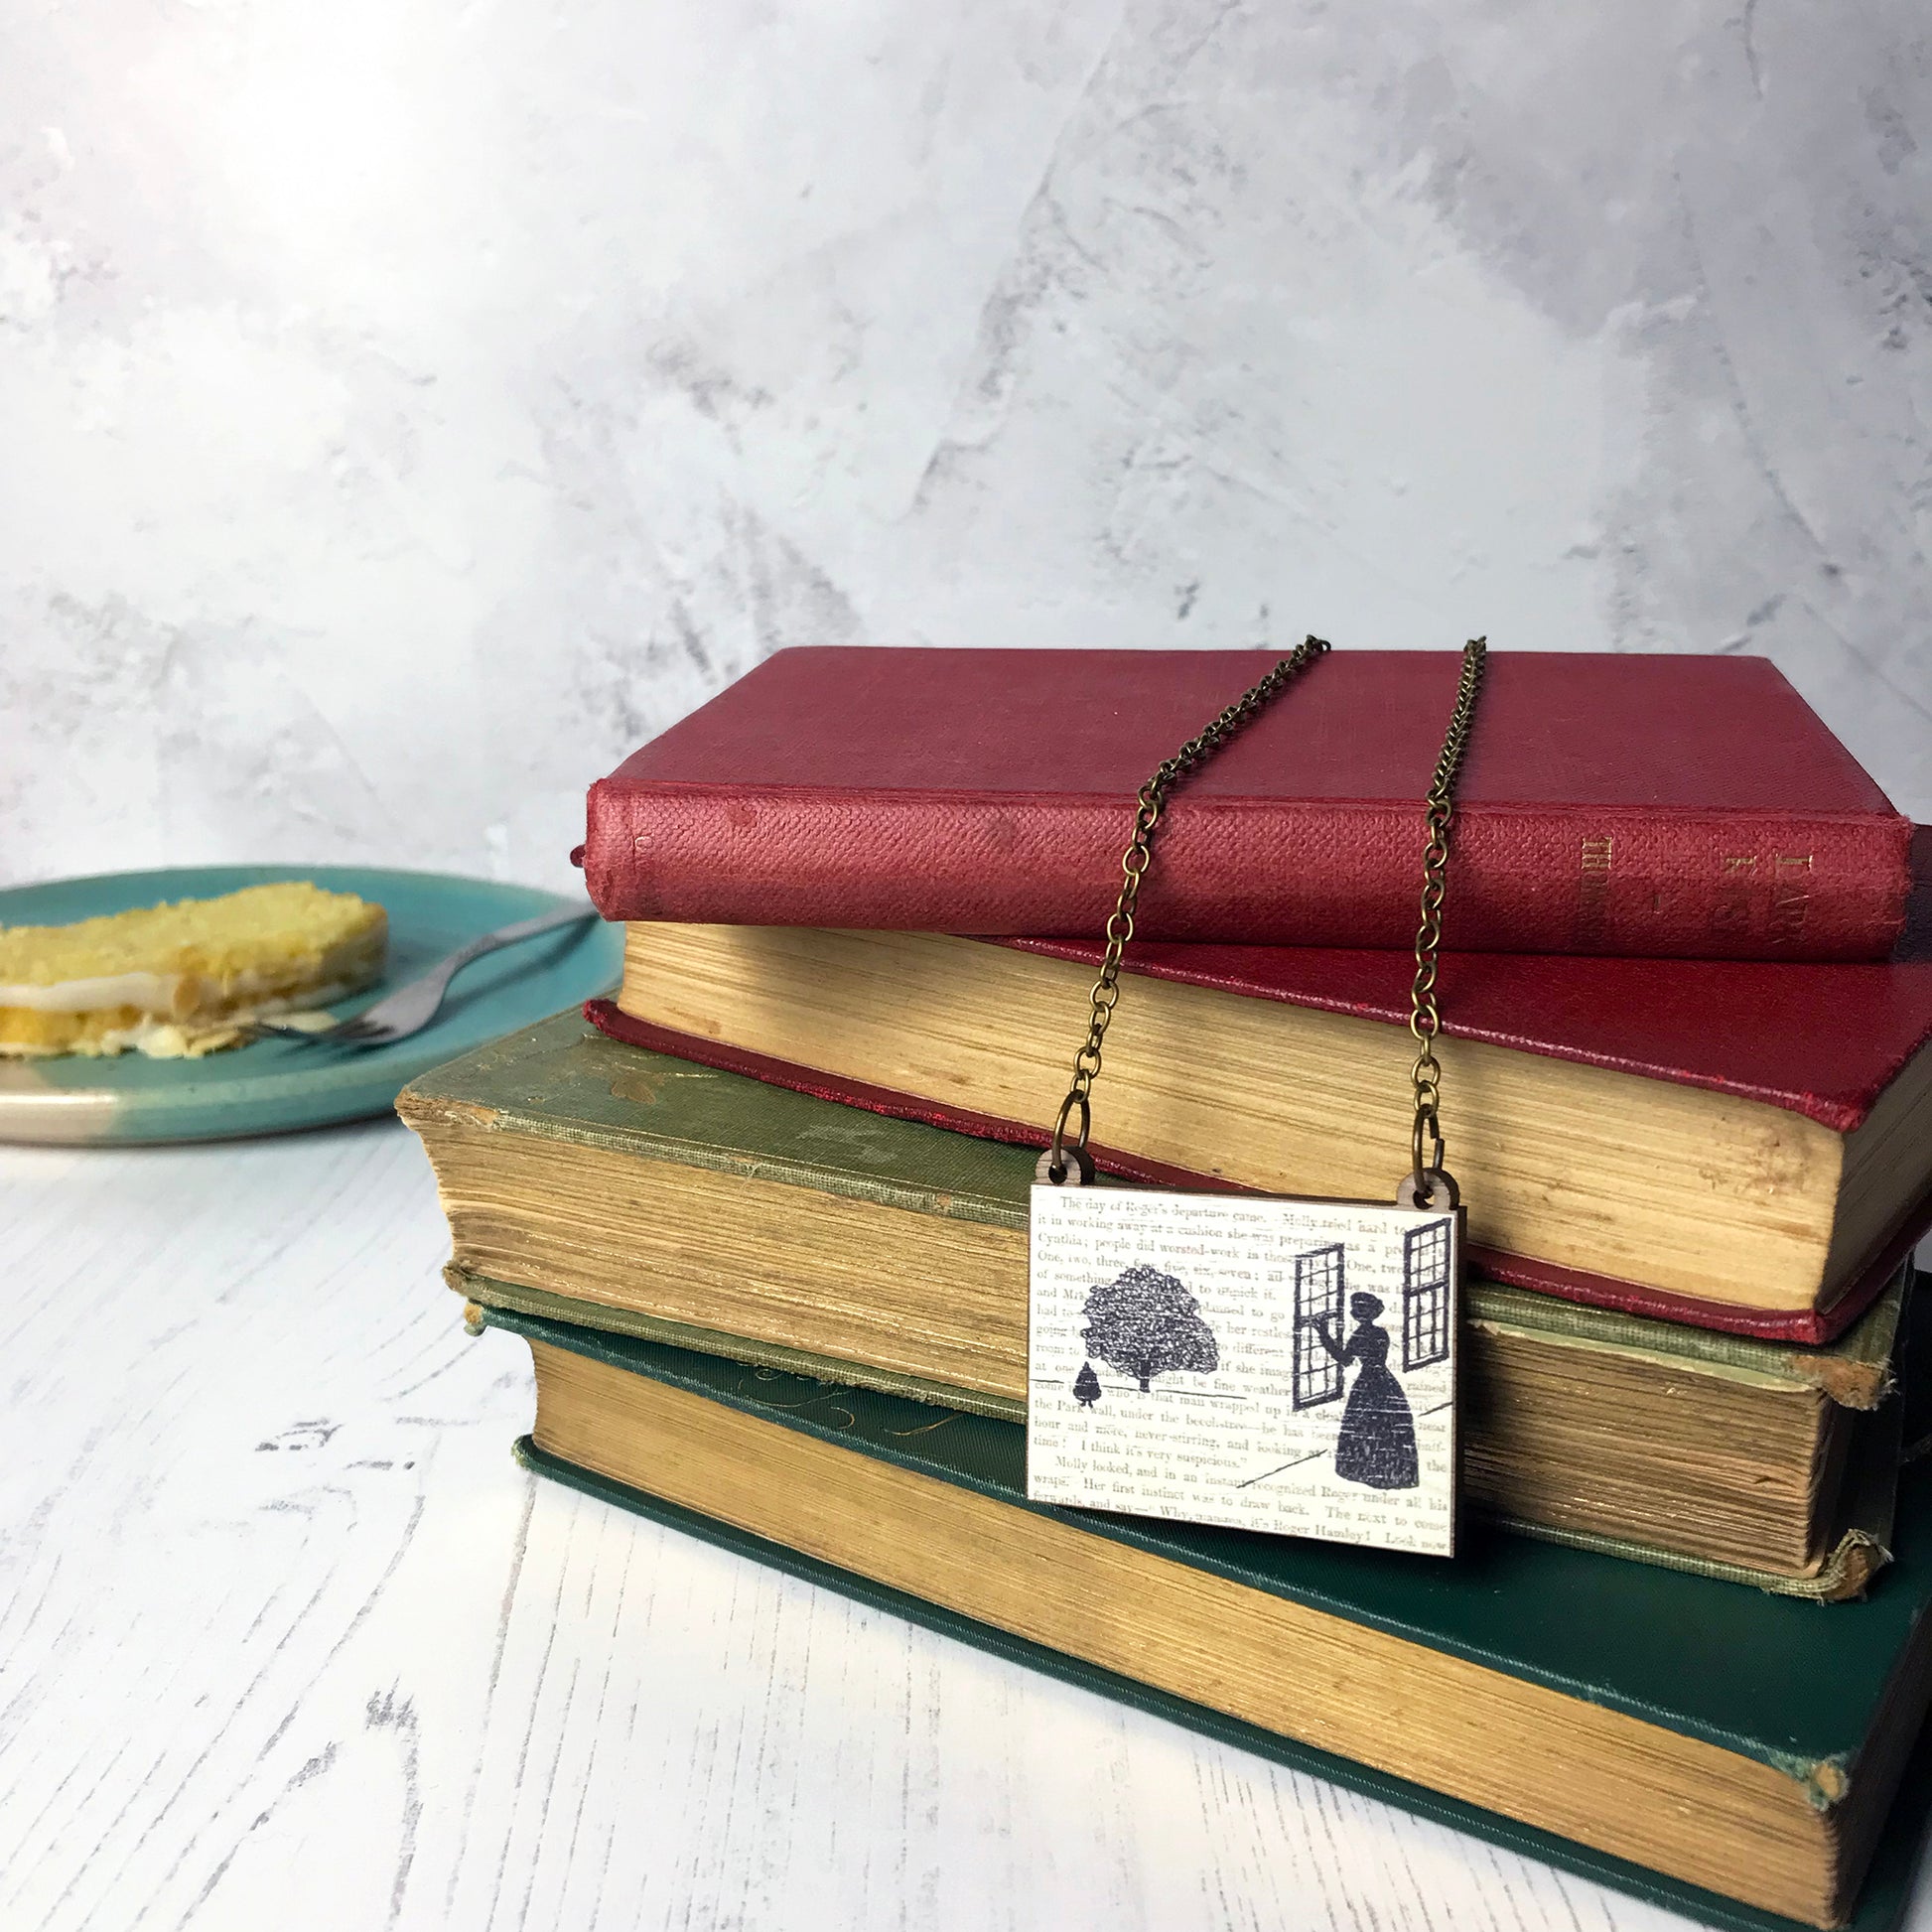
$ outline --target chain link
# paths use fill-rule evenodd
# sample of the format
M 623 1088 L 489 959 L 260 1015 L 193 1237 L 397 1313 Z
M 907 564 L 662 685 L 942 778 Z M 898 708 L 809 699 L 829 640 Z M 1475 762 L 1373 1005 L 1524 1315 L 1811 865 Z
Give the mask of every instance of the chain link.
M 1069 1161 L 1077 1161 L 1090 1178 L 1091 1163 L 1085 1152 L 1091 1124 L 1091 1088 L 1102 1067 L 1104 1038 L 1119 997 L 1118 981 L 1124 950 L 1134 934 L 1134 913 L 1169 791 L 1256 716 L 1295 677 L 1331 648 L 1327 642 L 1311 634 L 1266 676 L 1157 769 L 1140 790 L 1133 837 L 1122 859 L 1123 884 L 1104 931 L 1106 947 L 1100 975 L 1092 988 L 1088 1035 L 1075 1056 L 1071 1083 L 1059 1110 L 1041 1173 L 1056 1185 L 1066 1179 Z M 1421 1049 L 1414 1063 L 1413 1183 L 1423 1203 L 1433 1198 L 1430 1175 L 1448 1177 L 1443 1168 L 1444 1145 L 1439 1119 L 1441 1066 L 1432 1048 L 1441 1027 L 1436 992 L 1453 787 L 1466 744 L 1485 661 L 1487 641 L 1475 638 L 1465 646 L 1456 701 L 1426 801 L 1427 838 L 1410 1030 Z M 1078 1113 L 1077 1139 L 1067 1143 L 1068 1121 Z M 1432 1144 L 1425 1159 L 1425 1134 Z
M 1311 634 L 1269 673 L 1160 766 L 1140 789 L 1133 837 L 1122 858 L 1123 884 L 1104 931 L 1106 949 L 1100 974 L 1092 989 L 1088 1035 L 1074 1058 L 1072 1080 L 1055 1122 L 1046 1171 L 1055 1185 L 1066 1178 L 1068 1118 L 1077 1110 L 1080 1126 L 1070 1152 L 1083 1156 L 1091 1122 L 1090 1091 L 1102 1065 L 1104 1039 L 1119 994 L 1118 981 L 1124 949 L 1134 934 L 1134 913 L 1169 791 L 1254 718 L 1296 676 L 1330 649 L 1329 643 Z
M 1432 1198 L 1431 1175 L 1444 1175 L 1445 1145 L 1439 1119 L 1441 1066 L 1433 1047 L 1442 1028 L 1436 995 L 1453 789 L 1465 748 L 1486 662 L 1486 638 L 1471 639 L 1464 648 L 1455 703 L 1425 803 L 1426 836 L 1410 1030 L 1420 1048 L 1412 1068 L 1415 1112 L 1412 1133 L 1412 1182 L 1422 1202 Z

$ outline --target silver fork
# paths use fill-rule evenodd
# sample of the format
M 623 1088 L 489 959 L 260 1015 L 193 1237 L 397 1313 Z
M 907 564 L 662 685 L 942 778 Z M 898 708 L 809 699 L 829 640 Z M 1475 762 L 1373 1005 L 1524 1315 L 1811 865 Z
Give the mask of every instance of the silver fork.
M 456 950 L 423 975 L 361 1013 L 322 1031 L 311 1032 L 271 1020 L 252 1022 L 250 1033 L 309 1042 L 373 1046 L 390 1044 L 425 1029 L 435 1017 L 457 972 L 490 952 L 551 930 L 600 916 L 596 907 L 587 901 L 564 906 L 487 932 Z

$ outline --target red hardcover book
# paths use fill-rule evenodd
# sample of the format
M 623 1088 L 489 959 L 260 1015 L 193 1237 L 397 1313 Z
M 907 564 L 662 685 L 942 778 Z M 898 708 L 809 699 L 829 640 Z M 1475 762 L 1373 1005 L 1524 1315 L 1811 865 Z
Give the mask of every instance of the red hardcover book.
M 1112 905 L 1138 788 L 1151 771 L 1276 662 L 1272 652 L 806 648 L 780 651 L 591 787 L 584 862 L 592 896 L 608 918 L 1083 937 L 1100 929 Z M 1458 789 L 1448 936 L 1459 950 L 1803 960 L 1884 958 L 1901 928 L 1910 827 L 1772 664 L 1743 657 L 1494 652 Z M 1423 839 L 1421 808 L 1455 693 L 1459 652 L 1337 651 L 1320 660 L 1174 793 L 1136 923 L 1145 938 L 1401 948 L 1413 940 Z
M 1918 828 L 1912 925 L 1891 962 L 1792 965 L 1462 954 L 1445 958 L 1441 974 L 1448 1034 L 1509 1048 L 1733 1096 L 1799 1114 L 1845 1136 L 1856 1133 L 1932 1042 L 1932 826 Z M 1847 1256 L 1839 1279 L 1817 1308 L 1793 1311 L 1722 1304 L 1476 1245 L 1472 1258 L 1492 1279 L 1580 1302 L 1711 1328 L 1799 1342 L 1832 1340 L 1863 1311 L 1932 1221 L 1932 1152 L 1903 1172 L 1899 1203 L 1863 1254 Z M 1135 943 L 1126 956 L 1126 971 L 1406 1027 L 1413 960 L 1391 952 Z M 609 1000 L 589 1003 L 586 1016 L 607 1034 L 639 1045 L 872 1110 L 1022 1145 L 1045 1146 L 1045 1122 L 996 1117 L 926 1093 L 898 1092 L 639 1021 Z M 1145 1184 L 1212 1187 L 1227 1184 L 1153 1162 L 1134 1150 L 1094 1145 L 1102 1169 Z M 1010 940 L 1015 948 L 1097 965 L 1101 948 L 1089 941 Z

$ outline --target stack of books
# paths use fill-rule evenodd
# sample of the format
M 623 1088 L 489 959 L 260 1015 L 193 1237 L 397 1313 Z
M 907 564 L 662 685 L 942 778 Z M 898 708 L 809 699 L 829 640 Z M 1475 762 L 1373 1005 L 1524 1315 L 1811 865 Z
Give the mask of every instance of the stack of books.
M 1026 1493 L 1028 1188 L 1071 1066 L 1140 779 L 1273 661 L 1264 655 L 794 650 L 777 655 L 593 788 L 585 866 L 600 907 L 629 927 L 621 991 L 425 1075 L 399 1103 L 437 1170 L 469 1320 L 528 1337 L 539 1397 L 524 1459 L 545 1473 L 1038 1667 L 1724 1924 L 1884 1925 L 1901 1906 L 1932 1778 L 1914 1751 L 1932 1686 L 1932 1489 L 1913 1457 L 1911 1248 L 1932 1218 L 1932 909 L 1911 891 L 1932 853 L 1770 667 L 1744 659 L 1494 656 L 1456 811 L 1443 971 L 1445 1125 L 1467 1215 L 1458 1553 L 1451 1561 L 1031 1504 Z M 1095 1098 L 1095 1159 L 1113 1181 L 1386 1200 L 1409 1153 L 1409 955 L 1425 787 L 1456 678 L 1453 657 L 1363 652 L 1324 659 L 1177 793 L 1160 839 Z

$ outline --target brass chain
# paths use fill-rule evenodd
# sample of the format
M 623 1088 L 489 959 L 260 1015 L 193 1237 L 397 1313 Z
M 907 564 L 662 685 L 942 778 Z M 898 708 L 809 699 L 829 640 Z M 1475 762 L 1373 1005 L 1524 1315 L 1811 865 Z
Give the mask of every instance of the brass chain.
M 1042 1173 L 1056 1185 L 1066 1180 L 1070 1160 L 1091 1179 L 1092 1163 L 1085 1151 L 1091 1124 L 1090 1090 L 1102 1066 L 1104 1038 L 1119 996 L 1118 980 L 1124 951 L 1134 932 L 1134 913 L 1169 790 L 1254 718 L 1282 688 L 1331 647 L 1313 634 L 1157 769 L 1140 790 L 1133 837 L 1122 859 L 1123 884 L 1105 929 L 1106 949 L 1100 974 L 1092 989 L 1088 1036 L 1074 1058 L 1072 1081 L 1059 1109 Z M 1431 1174 L 1447 1178 L 1439 1116 L 1441 1067 L 1433 1048 L 1441 1028 L 1436 993 L 1453 788 L 1466 744 L 1486 657 L 1486 639 L 1474 639 L 1465 646 L 1455 705 L 1426 801 L 1427 837 L 1410 1029 L 1421 1049 L 1414 1063 L 1413 1182 L 1422 1203 L 1432 1198 Z M 1078 1138 L 1069 1146 L 1065 1140 L 1069 1118 L 1078 1110 Z M 1428 1160 L 1423 1157 L 1425 1132 L 1432 1142 Z
M 1090 1090 L 1101 1068 L 1104 1037 L 1117 1000 L 1122 955 L 1134 932 L 1134 912 L 1169 790 L 1252 720 L 1284 686 L 1331 647 L 1311 634 L 1195 737 L 1163 763 L 1140 789 L 1133 838 L 1122 858 L 1123 885 L 1105 928 L 1106 950 L 1100 974 L 1092 989 L 1088 1036 L 1074 1058 L 1072 1080 L 1054 1125 L 1047 1173 L 1056 1185 L 1066 1177 L 1065 1134 L 1070 1114 L 1079 1109 L 1078 1137 L 1070 1152 L 1083 1158 L 1091 1122 Z
M 1411 1032 L 1420 1048 L 1412 1068 L 1415 1113 L 1412 1134 L 1412 1182 L 1421 1201 L 1432 1198 L 1431 1175 L 1444 1175 L 1445 1145 L 1439 1119 L 1441 1066 L 1434 1049 L 1441 1026 L 1436 993 L 1453 788 L 1465 748 L 1486 662 L 1486 638 L 1476 638 L 1465 644 L 1455 702 L 1426 801 L 1427 840 L 1423 857 L 1424 882 L 1420 901 L 1421 920 L 1415 944 L 1416 971 L 1412 987 Z M 1425 1158 L 1425 1135 L 1431 1144 Z

